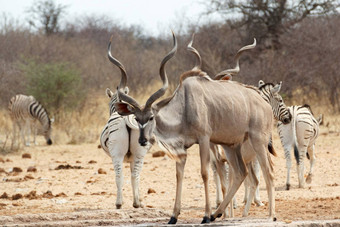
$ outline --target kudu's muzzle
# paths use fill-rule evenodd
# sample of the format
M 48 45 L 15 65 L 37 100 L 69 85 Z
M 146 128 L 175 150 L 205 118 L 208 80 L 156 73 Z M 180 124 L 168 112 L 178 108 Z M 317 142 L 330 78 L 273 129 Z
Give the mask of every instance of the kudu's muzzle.
M 144 129 L 141 129 L 140 127 L 140 133 L 139 140 L 138 141 L 141 146 L 146 146 L 148 141 L 147 140 L 144 135 Z

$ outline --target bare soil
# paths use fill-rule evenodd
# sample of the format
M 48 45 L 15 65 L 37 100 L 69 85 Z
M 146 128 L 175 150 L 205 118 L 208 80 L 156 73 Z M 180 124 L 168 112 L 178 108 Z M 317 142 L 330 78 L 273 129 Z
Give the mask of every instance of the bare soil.
M 132 195 L 129 164 L 124 163 L 124 205 L 119 211 L 115 207 L 116 192 L 115 177 L 111 160 L 97 144 L 40 146 L 24 147 L 17 152 L 6 154 L 0 154 L 0 225 L 51 226 L 82 226 L 121 225 L 159 225 L 166 224 L 172 213 L 174 203 L 176 183 L 175 170 L 175 162 L 166 156 L 152 157 L 153 152 L 158 151 L 157 147 L 152 148 L 146 156 L 141 176 L 140 187 L 140 193 L 144 207 L 136 209 L 132 207 Z M 283 150 L 276 134 L 274 144 L 279 157 L 273 157 L 275 173 L 276 197 L 276 213 L 279 223 L 294 223 L 299 221 L 316 220 L 333 220 L 340 219 L 340 140 L 339 133 L 323 130 L 316 143 L 316 154 L 317 158 L 312 183 L 306 184 L 305 188 L 298 188 L 296 169 L 294 162 L 291 174 L 291 187 L 290 191 L 285 191 L 286 170 Z M 184 179 L 182 199 L 182 209 L 178 224 L 199 224 L 204 214 L 204 193 L 202 180 L 200 174 L 200 164 L 197 145 L 189 149 Z M 241 186 L 237 195 L 238 207 L 235 211 L 236 218 L 231 219 L 231 223 L 255 223 L 268 218 L 267 197 L 264 180 L 261 176 L 260 183 L 260 194 L 265 206 L 261 207 L 252 206 L 248 218 L 242 218 L 244 188 Z M 215 208 L 215 188 L 211 170 L 210 187 L 211 205 Z M 305 173 L 307 173 L 310 164 L 306 158 L 305 163 Z M 217 221 L 217 225 L 228 223 L 226 219 Z

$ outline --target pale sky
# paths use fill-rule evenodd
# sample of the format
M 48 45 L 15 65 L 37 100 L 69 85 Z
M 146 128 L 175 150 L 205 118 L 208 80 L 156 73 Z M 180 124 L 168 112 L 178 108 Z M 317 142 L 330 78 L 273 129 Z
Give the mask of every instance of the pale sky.
M 217 20 L 216 16 L 211 19 L 207 17 L 202 18 L 201 14 L 206 11 L 202 0 L 117 0 L 55 0 L 56 3 L 69 6 L 67 9 L 67 21 L 72 21 L 77 17 L 84 15 L 106 15 L 124 25 L 139 25 L 147 32 L 156 35 L 162 32 L 168 31 L 182 22 L 186 22 L 189 20 L 195 24 L 199 24 L 209 20 Z M 8 15 L 23 22 L 27 15 L 25 12 L 37 0 L 0 0 L 0 14 L 6 13 Z

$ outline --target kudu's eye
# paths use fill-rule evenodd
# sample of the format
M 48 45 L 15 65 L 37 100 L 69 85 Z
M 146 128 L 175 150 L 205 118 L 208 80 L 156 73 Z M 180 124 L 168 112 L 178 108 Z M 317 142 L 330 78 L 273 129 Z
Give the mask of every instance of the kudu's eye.
M 149 121 L 152 121 L 154 118 L 154 116 L 151 116 L 149 119 Z

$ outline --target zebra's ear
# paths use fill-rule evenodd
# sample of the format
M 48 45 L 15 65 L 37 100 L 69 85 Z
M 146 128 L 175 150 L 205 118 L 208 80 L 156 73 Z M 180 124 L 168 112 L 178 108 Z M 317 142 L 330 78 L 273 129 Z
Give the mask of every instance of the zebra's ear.
M 106 92 L 106 93 L 109 98 L 113 98 L 111 97 L 115 94 L 108 88 L 107 87 Z
M 128 103 L 127 103 L 118 102 L 114 103 L 115 108 L 118 113 L 119 114 L 123 116 L 127 116 L 128 115 L 133 114 L 137 111 L 136 110 L 133 106 L 128 104 Z
M 276 84 L 272 89 L 271 87 L 271 92 L 274 93 L 278 93 L 280 91 L 282 83 L 282 81 L 279 82 L 281 83 Z
M 259 88 L 265 84 L 263 80 L 261 80 L 258 82 L 258 86 Z
M 53 116 L 50 120 L 51 123 L 54 123 L 55 120 Z

